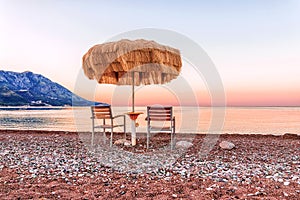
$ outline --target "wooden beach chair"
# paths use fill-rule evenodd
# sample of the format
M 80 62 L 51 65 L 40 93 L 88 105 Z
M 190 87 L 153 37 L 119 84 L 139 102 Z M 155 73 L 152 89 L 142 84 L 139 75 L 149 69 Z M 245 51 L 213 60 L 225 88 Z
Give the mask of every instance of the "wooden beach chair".
M 120 127 L 124 127 L 124 135 L 126 140 L 126 126 L 125 115 L 120 115 L 114 116 L 112 115 L 111 106 L 92 106 L 91 108 L 92 114 L 92 118 L 91 116 L 92 122 L 92 144 L 93 146 L 95 129 L 100 128 L 98 129 L 103 129 L 103 137 L 104 141 L 106 138 L 105 131 L 106 129 L 110 129 L 111 130 L 110 143 L 110 147 L 112 147 L 112 143 L 113 133 L 114 128 Z M 114 120 L 117 118 L 123 118 L 123 123 L 121 124 L 116 124 Z M 100 120 L 101 125 L 96 125 L 95 121 L 97 120 Z M 102 119 L 102 124 L 101 122 Z
M 147 118 L 146 116 L 147 124 L 147 149 L 149 148 L 150 136 L 151 132 L 155 132 L 158 133 L 162 132 L 166 132 L 171 134 L 171 149 L 175 148 L 174 147 L 175 137 L 175 116 L 173 116 L 173 110 L 172 106 L 147 106 Z M 162 126 L 152 126 L 151 122 L 155 122 L 153 121 L 157 121 L 166 122 L 162 124 L 164 125 Z

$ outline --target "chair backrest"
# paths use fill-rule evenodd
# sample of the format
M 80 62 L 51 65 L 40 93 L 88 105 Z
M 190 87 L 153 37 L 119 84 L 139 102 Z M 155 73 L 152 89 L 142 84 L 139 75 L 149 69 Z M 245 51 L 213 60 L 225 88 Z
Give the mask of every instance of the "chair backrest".
M 148 120 L 153 121 L 171 121 L 173 117 L 173 111 L 172 106 L 147 106 L 147 116 Z
M 111 106 L 92 106 L 91 109 L 92 113 L 92 117 L 99 119 L 111 119 L 112 117 Z

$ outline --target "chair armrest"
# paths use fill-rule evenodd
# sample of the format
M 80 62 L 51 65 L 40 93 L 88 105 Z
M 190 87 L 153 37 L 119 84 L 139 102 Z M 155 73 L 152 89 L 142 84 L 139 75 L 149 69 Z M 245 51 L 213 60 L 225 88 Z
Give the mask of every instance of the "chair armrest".
M 113 116 L 112 119 L 113 119 L 121 117 L 125 117 L 125 115 L 115 115 L 117 116 Z

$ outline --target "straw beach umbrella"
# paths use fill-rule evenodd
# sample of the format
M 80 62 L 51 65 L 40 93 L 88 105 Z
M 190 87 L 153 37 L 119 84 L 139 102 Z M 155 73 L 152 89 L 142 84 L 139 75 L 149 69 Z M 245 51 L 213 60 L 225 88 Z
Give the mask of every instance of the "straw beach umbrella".
M 154 84 L 162 84 L 167 83 L 174 79 L 179 75 L 182 65 L 181 58 L 179 50 L 159 44 L 154 41 L 150 41 L 141 39 L 132 41 L 132 40 L 123 39 L 123 40 L 96 45 L 89 49 L 82 59 L 82 65 L 85 75 L 90 79 L 95 79 L 101 84 L 132 85 L 132 112 L 134 112 L 134 86 Z
M 134 87 L 139 85 L 160 84 L 168 83 L 179 75 L 182 65 L 181 58 L 179 50 L 167 46 L 161 45 L 153 41 L 149 41 L 141 39 L 132 41 L 123 39 L 123 40 L 96 45 L 89 49 L 82 59 L 82 65 L 85 75 L 90 79 L 95 79 L 98 83 L 103 84 L 132 85 L 132 112 L 127 113 L 131 119 L 132 125 L 132 131 L 131 135 L 132 141 L 132 146 L 136 145 L 136 120 L 139 114 L 143 114 L 134 111 Z

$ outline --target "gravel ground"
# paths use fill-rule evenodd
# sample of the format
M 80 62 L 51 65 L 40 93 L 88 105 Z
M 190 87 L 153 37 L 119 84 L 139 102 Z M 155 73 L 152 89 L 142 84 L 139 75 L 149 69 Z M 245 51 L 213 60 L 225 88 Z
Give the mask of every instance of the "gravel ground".
M 86 133 L 52 132 L 38 131 L 11 131 L 1 130 L 0 135 L 0 199 L 122 199 L 273 199 L 299 199 L 300 193 L 300 136 L 288 134 L 282 136 L 260 135 L 233 135 L 227 134 L 221 135 L 215 145 L 211 144 L 209 153 L 203 155 L 203 145 L 207 138 L 205 135 L 177 135 L 177 141 L 190 141 L 194 144 L 191 148 L 170 150 L 169 141 L 169 136 L 165 134 L 159 134 L 151 137 L 151 146 L 149 150 L 145 150 L 145 139 L 141 136 L 136 147 L 117 145 L 111 148 L 102 142 L 96 142 L 95 146 L 90 146 L 90 135 Z M 223 150 L 217 145 L 223 140 L 235 143 L 235 148 L 231 150 Z M 120 139 L 121 135 L 115 134 L 114 139 Z M 100 137 L 96 137 L 96 141 L 101 141 Z

